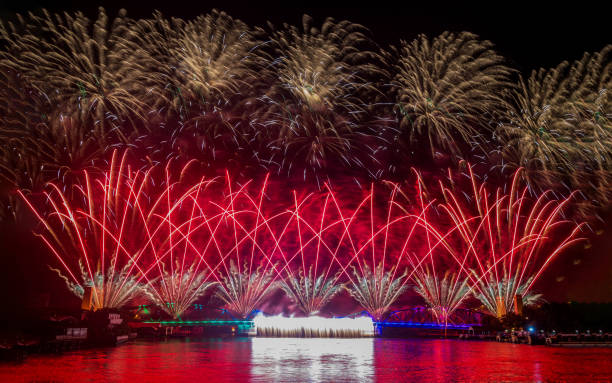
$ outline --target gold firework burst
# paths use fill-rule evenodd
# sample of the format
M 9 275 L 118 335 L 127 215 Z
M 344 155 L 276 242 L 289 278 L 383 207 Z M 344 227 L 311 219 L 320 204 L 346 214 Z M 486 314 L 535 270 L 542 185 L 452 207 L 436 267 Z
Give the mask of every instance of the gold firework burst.
M 612 103 L 609 98 L 608 91 L 612 85 L 612 63 L 610 57 L 612 46 L 608 45 L 601 51 L 593 54 L 585 53 L 581 60 L 571 63 L 565 62 L 549 70 L 541 69 L 533 72 L 527 80 L 520 78 L 519 87 L 512 94 L 504 121 L 497 130 L 496 134 L 504 167 L 508 166 L 511 170 L 521 167 L 525 168 L 524 176 L 532 189 L 539 191 L 552 188 L 565 194 L 577 189 L 585 200 L 584 207 L 608 205 L 611 195 L 612 173 L 609 168 L 612 163 Z
M 476 35 L 466 32 L 458 33 L 445 32 L 432 40 L 422 35 L 410 43 L 403 41 L 399 50 L 399 58 L 394 68 L 396 73 L 392 82 L 396 92 L 396 111 L 400 117 L 400 127 L 411 143 L 424 139 L 428 143 L 432 155 L 436 156 L 439 150 L 447 151 L 454 155 L 466 154 L 466 150 L 483 145 L 490 135 L 492 128 L 488 120 L 504 105 L 500 90 L 508 86 L 508 77 L 512 71 L 503 64 L 503 58 L 492 50 L 493 43 L 486 41 L 480 41 Z
M 89 124 L 93 135 L 99 140 L 105 141 L 109 133 L 125 141 L 141 116 L 142 106 L 137 94 L 141 93 L 138 82 L 134 82 L 128 66 L 123 64 L 129 61 L 133 51 L 129 42 L 131 21 L 127 18 L 124 10 L 120 11 L 117 18 L 110 23 L 104 9 L 100 8 L 97 20 L 93 23 L 80 12 L 75 14 L 52 15 L 45 10 L 41 16 L 30 14 L 28 18 L 19 18 L 19 25 L 0 25 L 0 34 L 9 47 L 0 55 L 2 67 L 11 69 L 33 89 L 46 97 L 54 107 L 54 114 L 49 118 L 57 118 L 78 116 Z
M 304 15 L 303 20 L 303 30 L 293 26 L 284 25 L 284 29 L 273 32 L 271 60 L 267 72 L 271 82 L 270 88 L 260 100 L 258 124 L 263 127 L 270 138 L 275 144 L 271 153 L 280 170 L 288 173 L 304 171 L 304 175 L 316 173 L 334 163 L 333 158 L 346 166 L 360 165 L 356 155 L 361 151 L 358 138 L 365 132 L 365 125 L 375 97 L 369 97 L 379 92 L 373 79 L 382 72 L 380 68 L 381 56 L 368 36 L 367 30 L 361 26 L 347 21 L 337 22 L 330 18 L 326 19 L 320 29 L 313 27 L 311 17 Z M 275 155 L 283 158 L 277 161 Z
M 256 54 L 260 43 L 258 29 L 252 29 L 242 22 L 214 9 L 210 14 L 200 16 L 190 22 L 175 18 L 167 19 L 157 12 L 152 19 L 140 20 L 134 25 L 135 59 L 128 63 L 134 76 L 146 89 L 143 101 L 146 105 L 149 128 L 171 138 L 165 141 L 171 147 L 164 150 L 175 155 L 183 154 L 208 161 L 226 163 L 244 152 L 248 153 L 254 134 L 245 116 L 260 81 L 259 68 L 263 62 L 262 56 Z

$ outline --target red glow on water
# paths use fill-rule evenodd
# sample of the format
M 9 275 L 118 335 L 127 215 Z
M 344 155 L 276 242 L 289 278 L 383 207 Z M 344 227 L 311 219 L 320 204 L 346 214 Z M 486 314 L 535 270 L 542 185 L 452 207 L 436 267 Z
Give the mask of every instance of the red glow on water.
M 607 381 L 612 374 L 612 348 L 588 348 L 576 349 L 518 345 L 504 343 L 414 339 L 347 339 L 235 338 L 194 341 L 176 340 L 132 343 L 115 348 L 72 352 L 59 356 L 31 356 L 23 364 L 0 364 L 0 380 L 16 382 L 46 381 L 63 382 L 191 382 L 195 381 L 238 382 L 320 381 L 369 382 L 425 381 L 432 382 L 465 381 Z

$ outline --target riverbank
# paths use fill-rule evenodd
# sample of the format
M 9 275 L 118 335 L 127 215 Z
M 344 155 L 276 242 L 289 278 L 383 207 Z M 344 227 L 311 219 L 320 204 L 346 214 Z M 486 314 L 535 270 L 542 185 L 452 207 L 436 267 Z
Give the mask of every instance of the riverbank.
M 492 341 L 519 344 L 536 345 L 542 345 L 562 347 L 612 347 L 612 333 L 598 333 L 594 334 L 588 333 L 546 333 L 534 334 L 528 332 L 505 332 L 494 334 L 473 334 L 465 333 L 458 336 L 459 340 L 469 340 Z

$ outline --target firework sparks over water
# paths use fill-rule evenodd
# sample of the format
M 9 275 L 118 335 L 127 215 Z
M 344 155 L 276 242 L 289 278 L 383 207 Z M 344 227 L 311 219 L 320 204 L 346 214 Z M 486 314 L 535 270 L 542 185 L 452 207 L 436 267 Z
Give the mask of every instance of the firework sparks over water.
M 395 184 L 388 184 L 388 193 L 375 193 L 375 185 L 359 199 L 342 197 L 331 188 L 301 197 L 294 191 L 292 200 L 268 200 L 268 180 L 238 184 L 230 176 L 189 180 L 190 164 L 180 169 L 178 177 L 171 174 L 172 164 L 147 170 L 131 170 L 126 152 L 121 156 L 114 152 L 108 172 L 98 179 L 86 172 L 75 193 L 66 194 L 53 183 L 44 195 L 50 213 L 39 213 L 34 201 L 21 194 L 43 226 L 41 237 L 61 265 L 60 274 L 72 292 L 81 297 L 91 288 L 94 308 L 121 307 L 143 292 L 172 317 L 178 318 L 214 284 L 218 285 L 216 294 L 233 314 L 245 319 L 260 306 L 268 295 L 280 286 L 304 314 L 311 315 L 320 311 L 345 285 L 353 298 L 379 322 L 412 281 L 441 324 L 445 323 L 471 292 L 494 314 L 510 312 L 514 296 L 521 296 L 526 304 L 535 303 L 538 297 L 532 290 L 534 284 L 556 256 L 579 240 L 581 226 L 563 218 L 562 213 L 570 198 L 558 201 L 545 194 L 533 202 L 519 185 L 520 173 L 515 174 L 510 192 L 489 192 L 486 184 L 478 182 L 468 166 L 472 196 L 455 193 L 459 183 L 446 188 L 441 182 L 444 199 L 434 220 L 429 212 L 436 202 L 426 200 L 421 177 L 417 177 L 414 202 L 410 203 L 410 194 Z
M 456 309 L 460 307 L 469 295 L 470 290 L 467 277 L 462 277 L 460 273 L 452 273 L 447 270 L 441 279 L 429 270 L 426 268 L 422 273 L 416 272 L 413 277 L 415 283 L 415 290 L 432 310 L 439 324 L 447 324 L 450 317 Z
M 348 218 L 346 225 L 347 239 L 351 256 L 343 270 L 350 283 L 349 292 L 378 322 L 405 290 L 409 280 L 407 262 L 409 247 L 417 240 L 415 232 L 417 227 L 423 226 L 418 217 L 404 212 L 396 198 L 399 190 L 398 185 L 392 185 L 388 197 L 382 200 L 384 208 L 380 211 L 376 207 L 377 199 L 372 185 L 369 193 L 359 204 L 352 214 L 344 216 Z M 348 267 L 352 268 L 352 272 L 347 271 Z
M 344 289 L 378 321 L 406 293 L 411 282 L 441 324 L 472 295 L 494 316 L 509 312 L 516 295 L 529 305 L 542 298 L 533 290 L 540 276 L 559 254 L 580 240 L 582 226 L 569 218 L 596 214 L 610 205 L 612 129 L 608 90 L 611 86 L 610 45 L 577 61 L 534 73 L 512 86 L 513 71 L 493 49 L 493 44 L 467 32 L 442 34 L 432 39 L 422 36 L 389 54 L 377 46 L 366 28 L 350 22 L 326 19 L 319 27 L 306 15 L 302 27 L 254 28 L 217 10 L 188 21 L 156 13 L 149 19 L 133 20 L 123 10 L 111 21 L 102 8 L 94 21 L 80 13 L 53 15 L 45 11 L 0 25 L 0 140 L 1 218 L 17 220 L 31 210 L 41 225 L 37 232 L 57 260 L 53 267 L 77 297 L 91 295 L 93 308 L 121 307 L 145 296 L 174 318 L 183 317 L 190 306 L 212 292 L 235 315 L 246 318 L 280 287 L 305 316 L 319 313 Z M 452 167 L 437 199 L 420 174 L 436 180 L 436 162 L 447 157 Z M 475 167 L 463 174 L 461 159 L 470 157 L 491 178 L 481 182 Z M 418 163 L 416 189 L 409 185 L 413 163 Z M 380 181 L 391 175 L 397 183 Z
M 563 217 L 563 212 L 573 197 L 557 200 L 545 193 L 535 200 L 529 198 L 526 187 L 521 187 L 519 180 L 521 169 L 514 174 L 511 188 L 506 193 L 500 188 L 491 192 L 486 184 L 477 181 L 471 167 L 467 164 L 471 188 L 471 192 L 463 197 L 461 192 L 442 186 L 442 191 L 447 201 L 441 206 L 452 222 L 462 245 L 462 253 L 453 252 L 453 256 L 462 272 L 470 271 L 470 285 L 475 294 L 492 313 L 500 317 L 511 311 L 515 296 L 525 297 L 525 303 L 535 303 L 536 299 L 531 291 L 540 276 L 546 268 L 560 253 L 581 240 L 582 224 L 578 224 Z
M 44 193 L 49 213 L 41 214 L 25 196 L 21 194 L 41 223 L 44 228 L 41 238 L 62 266 L 60 273 L 72 291 L 81 297 L 86 288 L 91 288 L 94 308 L 119 307 L 124 304 L 139 292 L 138 282 L 147 276 L 139 261 L 143 253 L 143 244 L 147 243 L 141 220 L 144 208 L 151 206 L 147 195 L 149 183 L 149 172 L 130 171 L 126 163 L 126 155 L 120 156 L 115 152 L 112 159 L 109 172 L 101 179 L 93 179 L 86 170 L 83 174 L 83 184 L 75 186 L 76 192 L 72 194 L 64 192 L 58 185 L 52 183 Z

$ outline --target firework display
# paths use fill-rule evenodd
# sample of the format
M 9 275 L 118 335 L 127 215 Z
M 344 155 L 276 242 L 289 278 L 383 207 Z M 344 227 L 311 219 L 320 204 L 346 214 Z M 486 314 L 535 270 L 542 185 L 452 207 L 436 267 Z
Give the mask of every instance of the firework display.
M 104 9 L 100 9 L 98 19 L 93 23 L 81 13 L 73 15 L 52 15 L 46 12 L 41 16 L 30 15 L 27 19 L 21 18 L 20 24 L 1 29 L 3 39 L 9 43 L 9 48 L 3 52 L 2 67 L 14 76 L 22 80 L 33 94 L 53 106 L 52 113 L 47 118 L 60 120 L 66 117 L 79 117 L 83 122 L 83 128 L 101 144 L 105 142 L 110 134 L 126 141 L 128 133 L 121 129 L 123 123 L 127 121 L 134 127 L 134 118 L 142 117 L 142 106 L 135 88 L 140 83 L 132 81 L 129 68 L 122 63 L 131 54 L 130 47 L 125 41 L 129 36 L 129 20 L 123 10 L 110 24 Z M 45 117 L 29 116 L 35 118 Z
M 490 313 L 501 317 L 512 310 L 515 296 L 521 297 L 526 305 L 536 303 L 539 296 L 531 291 L 538 278 L 554 258 L 565 249 L 580 240 L 582 224 L 577 225 L 563 217 L 563 210 L 573 197 L 557 200 L 544 193 L 535 200 L 531 200 L 527 194 L 527 188 L 521 187 L 519 181 L 521 170 L 515 172 L 510 189 L 506 192 L 499 188 L 491 192 L 485 182 L 478 182 L 470 166 L 467 164 L 471 191 L 464 198 L 450 188 L 441 186 L 446 201 L 441 207 L 450 218 L 462 242 L 461 251 L 451 250 L 460 270 L 468 274 L 471 287 L 475 295 Z
M 0 219 L 6 222 L 36 220 L 35 230 L 54 258 L 51 267 L 78 298 L 91 297 L 91 309 L 116 308 L 143 301 L 152 302 L 174 320 L 183 318 L 195 302 L 207 301 L 242 319 L 251 318 L 271 297 L 283 295 L 295 315 L 312 317 L 333 312 L 332 302 L 340 296 L 353 300 L 376 322 L 384 321 L 391 308 L 412 292 L 419 296 L 440 324 L 452 324 L 456 309 L 473 305 L 499 318 L 512 311 L 515 300 L 531 306 L 544 299 L 534 287 L 554 258 L 583 238 L 583 228 L 595 228 L 592 218 L 610 206 L 612 143 L 611 107 L 607 90 L 612 86 L 610 45 L 573 63 L 564 62 L 552 70 L 540 69 L 524 80 L 494 49 L 493 44 L 467 32 L 442 34 L 431 39 L 423 35 L 387 50 L 378 46 L 366 28 L 351 21 L 327 19 L 320 25 L 305 15 L 302 26 L 255 28 L 216 10 L 188 21 L 155 13 L 151 18 L 135 20 L 122 9 L 112 21 L 101 8 L 95 21 L 80 13 L 56 15 L 44 11 L 0 25 Z M 259 318 L 261 333 L 327 331 L 315 321 L 284 329 L 282 319 Z M 450 167 L 445 174 L 437 168 L 443 158 Z
M 396 105 L 400 120 L 400 125 L 413 142 L 427 142 L 432 154 L 444 152 L 454 155 L 462 154 L 469 148 L 482 146 L 487 140 L 491 130 L 490 121 L 491 117 L 502 110 L 503 102 L 501 91 L 509 86 L 509 77 L 511 69 L 503 65 L 503 58 L 492 50 L 492 43 L 487 41 L 479 41 L 475 35 L 468 33 L 455 34 L 446 32 L 430 41 L 424 34 L 410 43 L 402 42 L 393 80 L 397 96 Z M 426 137 L 419 141 L 419 137 Z
M 294 255 L 284 257 L 285 266 L 283 270 L 285 275 L 280 286 L 305 315 L 316 315 L 343 287 L 339 280 L 339 273 L 334 273 L 333 269 L 338 251 L 338 246 L 334 249 L 330 248 L 331 243 L 324 241 L 324 237 L 330 237 L 334 229 L 340 229 L 340 222 L 333 219 L 333 206 L 330 206 L 330 196 L 326 194 L 321 206 L 321 201 L 312 201 L 317 199 L 311 195 L 307 196 L 298 203 L 297 194 L 294 193 L 295 208 L 292 212 L 294 233 L 298 236 L 298 243 L 299 247 Z M 306 208 L 313 208 L 320 209 L 320 216 L 314 215 L 320 222 L 309 222 L 308 220 L 313 218 L 308 215 L 308 211 L 304 212 Z M 311 261 L 314 255 L 314 262 Z M 286 227 L 291 230 L 291 226 Z
M 530 187 L 539 192 L 552 188 L 568 193 L 578 190 L 582 201 L 579 207 L 587 213 L 597 214 L 597 209 L 608 205 L 610 198 L 610 145 L 612 141 L 612 104 L 609 99 L 608 91 L 612 85 L 612 68 L 610 61 L 612 46 L 607 46 L 599 52 L 592 54 L 585 53 L 582 59 L 573 63 L 563 62 L 554 69 L 534 71 L 526 80 L 521 78 L 517 89 L 512 92 L 504 117 L 496 131 L 496 138 L 500 145 L 502 167 L 513 169 L 520 167 L 525 169 L 523 175 Z
M 129 64 L 133 81 L 147 87 L 143 97 L 147 110 L 147 121 L 145 125 L 149 132 L 136 138 L 137 146 L 147 150 L 154 161 L 160 161 L 169 155 L 176 158 L 200 158 L 212 164 L 219 163 L 223 164 L 241 157 L 248 159 L 254 155 L 252 151 L 254 134 L 243 115 L 255 98 L 260 84 L 259 68 L 264 64 L 258 53 L 258 34 L 243 23 L 222 12 L 215 11 L 188 22 L 175 18 L 167 19 L 157 12 L 152 19 L 139 20 L 133 25 L 132 39 L 135 46 L 134 57 Z
M 383 271 L 382 266 L 378 266 L 373 270 L 366 266 L 362 272 L 354 271 L 354 278 L 350 292 L 357 302 L 359 302 L 365 310 L 372 315 L 374 319 L 378 321 L 382 320 L 384 315 L 404 291 L 406 289 L 405 282 L 405 275 L 394 278 L 392 271 Z
M 439 324 L 447 325 L 454 312 L 471 294 L 465 270 L 452 264 L 453 255 L 450 249 L 449 243 L 458 227 L 451 225 L 449 231 L 443 234 L 434 226 L 430 222 L 429 218 L 432 213 L 433 201 L 425 204 L 426 186 L 420 174 L 417 174 L 416 187 L 415 191 L 417 195 L 415 203 L 419 208 L 419 218 L 425 228 L 425 240 L 426 245 L 420 255 L 413 251 L 406 256 L 413 270 L 410 275 L 414 283 L 414 290 L 425 302 L 432 312 L 434 317 Z
M 93 308 L 120 307 L 135 299 L 146 297 L 174 318 L 179 318 L 209 290 L 214 291 L 227 310 L 241 318 L 248 318 L 278 286 L 296 305 L 296 312 L 311 316 L 319 312 L 344 288 L 377 321 L 381 321 L 390 308 L 406 291 L 411 281 L 440 324 L 447 324 L 454 311 L 472 294 L 493 314 L 511 311 L 514 297 L 521 296 L 526 306 L 537 302 L 538 296 L 532 292 L 533 285 L 554 257 L 579 240 L 581 227 L 561 217 L 570 198 L 558 201 L 545 194 L 535 201 L 529 201 L 525 188 L 519 188 L 519 171 L 515 175 L 510 192 L 488 192 L 486 185 L 478 183 L 470 169 L 473 206 L 464 204 L 451 188 L 441 187 L 446 201 L 438 206 L 447 218 L 431 219 L 429 211 L 437 201 L 426 202 L 422 178 L 418 175 L 413 199 L 409 189 L 387 183 L 386 191 L 375 192 L 374 186 L 359 199 L 346 198 L 332 188 L 299 197 L 296 191 L 291 198 L 270 198 L 268 179 L 237 184 L 230 176 L 196 179 L 188 173 L 199 173 L 188 165 L 179 169 L 180 177 L 173 177 L 170 163 L 164 168 L 154 167 L 146 171 L 131 171 L 127 151 L 121 156 L 115 151 L 108 171 L 97 177 L 85 171 L 76 192 L 70 194 L 51 184 L 43 202 L 22 196 L 42 224 L 40 236 L 62 267 L 58 272 L 72 292 L 82 298 L 86 289 L 92 289 Z
M 470 290 L 467 277 L 461 277 L 459 273 L 452 274 L 447 270 L 441 279 L 426 268 L 421 272 L 414 275 L 415 286 L 415 290 L 432 310 L 439 324 L 448 324 L 449 318 L 453 313 L 469 296 Z
M 239 317 L 244 318 L 248 317 L 258 306 L 261 302 L 263 298 L 275 288 L 273 281 L 273 276 L 271 270 L 263 271 L 259 268 L 250 271 L 245 265 L 243 271 L 239 271 L 237 267 L 232 263 L 229 268 L 228 273 L 223 279 L 218 295 L 225 302 L 228 309 Z
M 151 19 L 131 20 L 123 9 L 113 20 L 100 8 L 97 20 L 90 20 L 81 13 L 56 15 L 46 12 L 19 17 L 16 23 L 0 24 L 3 47 L 0 52 L 0 136 L 4 142 L 0 165 L 3 181 L 16 188 L 39 192 L 47 181 L 69 182 L 63 177 L 90 167 L 103 166 L 109 148 L 125 146 L 141 153 L 141 166 L 161 164 L 170 158 L 201 161 L 210 168 L 227 168 L 313 182 L 321 189 L 330 176 L 346 173 L 361 183 L 392 176 L 402 181 L 411 164 L 422 164 L 426 157 L 484 160 L 494 174 L 508 175 L 508 169 L 525 168 L 523 175 L 534 194 L 550 189 L 565 196 L 577 189 L 583 202 L 575 209 L 583 218 L 609 206 L 610 112 L 610 45 L 572 64 L 564 62 L 554 69 L 534 71 L 530 77 L 513 85 L 514 72 L 487 42 L 470 33 L 444 33 L 432 39 L 421 36 L 387 52 L 377 46 L 366 28 L 348 21 L 325 20 L 320 28 L 306 15 L 301 28 L 287 25 L 265 29 L 252 27 L 217 10 L 188 21 L 155 13 Z M 3 218 L 15 218 L 18 199 L 4 195 Z
M 38 214 L 30 202 L 26 199 L 45 229 L 41 238 L 61 264 L 62 269 L 57 271 L 65 280 L 71 291 L 82 298 L 86 288 L 92 289 L 92 304 L 94 308 L 120 307 L 140 292 L 138 282 L 147 276 L 140 260 L 147 248 L 145 228 L 141 221 L 149 219 L 142 213 L 151 207 L 147 189 L 149 185 L 149 172 L 132 171 L 125 162 L 125 155 L 120 157 L 114 152 L 109 171 L 101 178 L 95 178 L 85 170 L 83 176 L 84 180 L 83 184 L 75 187 L 77 191 L 63 190 L 59 185 L 51 184 L 44 196 L 50 210 L 46 215 Z
M 263 131 L 269 131 L 271 142 L 274 146 L 270 161 L 276 164 L 280 172 L 287 174 L 297 172 L 305 178 L 313 176 L 318 179 L 320 171 L 338 162 L 349 168 L 362 165 L 355 153 L 368 151 L 360 138 L 366 131 L 365 127 L 378 91 L 373 80 L 381 72 L 379 56 L 364 27 L 345 21 L 337 22 L 330 18 L 325 21 L 320 29 L 313 26 L 310 17 L 303 16 L 303 30 L 285 25 L 284 29 L 272 32 L 271 63 L 267 68 L 270 73 L 271 81 L 269 89 L 259 97 L 262 104 L 258 109 L 256 122 Z

